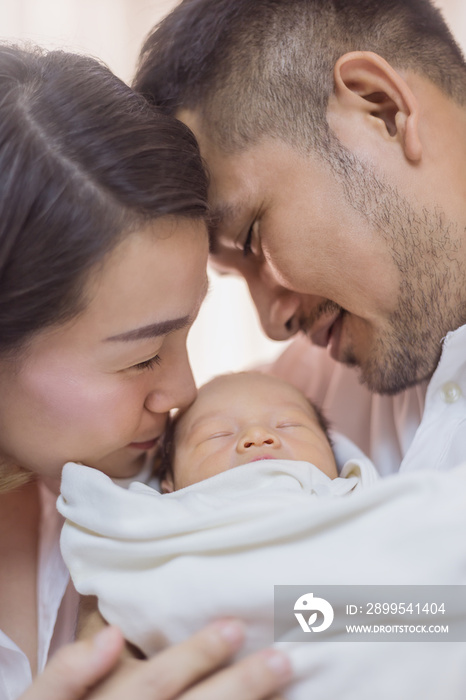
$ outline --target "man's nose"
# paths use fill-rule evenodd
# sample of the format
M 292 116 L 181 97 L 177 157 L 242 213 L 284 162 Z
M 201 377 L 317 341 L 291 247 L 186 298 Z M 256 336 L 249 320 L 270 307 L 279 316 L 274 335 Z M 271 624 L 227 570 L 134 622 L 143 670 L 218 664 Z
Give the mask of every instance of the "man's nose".
M 300 329 L 301 295 L 278 285 L 268 284 L 259 280 L 248 283 L 251 296 L 256 307 L 262 327 L 267 336 L 274 340 L 287 340 Z
M 307 302 L 307 296 L 283 286 L 273 272 L 266 261 L 249 272 L 243 272 L 253 301 L 256 307 L 263 330 L 272 340 L 287 340 L 299 331 L 302 323 L 303 307 Z
M 251 425 L 244 430 L 237 444 L 237 451 L 241 453 L 247 453 L 251 448 L 268 446 L 272 449 L 276 449 L 281 446 L 279 438 L 273 431 L 258 425 Z

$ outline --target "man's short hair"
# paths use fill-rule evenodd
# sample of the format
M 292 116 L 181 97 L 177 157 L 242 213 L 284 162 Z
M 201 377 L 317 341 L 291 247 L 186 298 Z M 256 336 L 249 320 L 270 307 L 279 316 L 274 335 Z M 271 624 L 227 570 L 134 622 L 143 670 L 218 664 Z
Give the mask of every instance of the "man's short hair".
M 149 35 L 142 50 L 134 87 L 170 114 L 183 107 L 198 111 L 211 138 L 225 151 L 235 151 L 255 143 L 263 134 L 277 137 L 301 149 L 313 149 L 325 154 L 328 149 L 327 103 L 333 89 L 333 67 L 340 56 L 349 51 L 360 50 L 376 52 L 400 71 L 409 70 L 425 76 L 460 105 L 465 103 L 466 66 L 461 51 L 455 42 L 439 10 L 428 0 L 185 0 Z

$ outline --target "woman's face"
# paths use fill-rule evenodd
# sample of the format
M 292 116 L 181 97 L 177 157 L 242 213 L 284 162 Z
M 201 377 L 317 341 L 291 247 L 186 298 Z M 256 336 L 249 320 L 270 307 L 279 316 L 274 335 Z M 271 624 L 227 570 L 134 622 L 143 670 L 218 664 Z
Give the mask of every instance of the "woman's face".
M 9 461 L 42 475 L 57 477 L 66 461 L 77 461 L 94 467 L 113 477 L 129 477 L 139 471 L 148 453 L 154 451 L 158 440 L 164 429 L 167 412 L 172 408 L 189 404 L 195 397 L 195 387 L 187 356 L 186 339 L 206 292 L 207 237 L 204 222 L 167 218 L 125 238 L 91 277 L 87 290 L 90 301 L 83 313 L 62 326 L 44 331 L 33 338 L 26 354 L 15 361 L 0 360 L 0 454 Z

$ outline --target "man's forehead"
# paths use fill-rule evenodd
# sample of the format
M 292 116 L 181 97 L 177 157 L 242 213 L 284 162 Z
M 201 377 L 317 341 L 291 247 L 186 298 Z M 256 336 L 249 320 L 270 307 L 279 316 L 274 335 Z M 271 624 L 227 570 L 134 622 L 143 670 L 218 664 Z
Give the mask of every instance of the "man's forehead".
M 197 110 L 182 108 L 177 111 L 175 116 L 186 124 L 193 132 L 197 138 L 202 156 L 206 163 L 210 179 L 209 194 L 210 215 L 208 224 L 209 240 L 209 250 L 212 255 L 218 254 L 220 239 L 226 247 L 231 247 L 231 240 L 238 235 L 238 227 L 243 223 L 243 219 L 257 197 L 256 191 L 258 186 L 255 175 L 254 156 L 255 148 L 251 147 L 232 152 L 223 150 L 214 140 L 202 117 L 201 113 Z

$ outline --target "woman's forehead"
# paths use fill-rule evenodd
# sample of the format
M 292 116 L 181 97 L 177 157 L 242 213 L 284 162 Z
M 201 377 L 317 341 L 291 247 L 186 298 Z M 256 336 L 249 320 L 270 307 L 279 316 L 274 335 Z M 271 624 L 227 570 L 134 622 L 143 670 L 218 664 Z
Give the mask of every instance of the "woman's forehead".
M 94 317 L 102 329 L 102 334 L 110 337 L 119 335 L 138 328 L 168 319 L 189 316 L 193 305 L 198 306 L 206 290 L 207 235 L 203 223 L 186 220 L 177 223 L 175 228 L 171 222 L 154 222 L 155 234 L 152 228 L 135 233 L 123 240 L 96 271 L 89 284 L 88 318 Z

